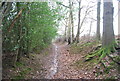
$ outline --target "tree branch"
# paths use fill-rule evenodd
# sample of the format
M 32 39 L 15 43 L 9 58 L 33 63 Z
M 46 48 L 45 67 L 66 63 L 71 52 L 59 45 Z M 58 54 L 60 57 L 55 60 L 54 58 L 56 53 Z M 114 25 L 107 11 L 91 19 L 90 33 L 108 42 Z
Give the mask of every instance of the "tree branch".
M 8 30 L 8 32 L 10 32 L 14 25 L 17 19 L 21 16 L 22 12 L 24 9 L 23 7 L 19 12 L 15 18 L 12 22 Z
M 71 8 L 70 7 L 65 5 L 61 3 L 59 3 L 57 2 L 58 5 L 61 5 L 67 8 Z

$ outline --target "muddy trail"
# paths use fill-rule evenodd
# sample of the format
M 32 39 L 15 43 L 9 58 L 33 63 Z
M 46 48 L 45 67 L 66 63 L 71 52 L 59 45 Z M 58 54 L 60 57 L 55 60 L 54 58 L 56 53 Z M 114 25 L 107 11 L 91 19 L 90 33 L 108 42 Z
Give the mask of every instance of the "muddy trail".
M 77 79 L 81 78 L 90 79 L 95 79 L 95 76 L 93 72 L 92 72 L 93 70 L 92 68 L 89 72 L 87 69 L 78 69 L 73 65 L 76 61 L 81 59 L 82 57 L 83 59 L 83 56 L 79 54 L 70 54 L 69 51 L 69 45 L 65 44 L 67 43 L 63 44 L 59 43 L 54 43 L 51 51 L 52 51 L 47 58 L 44 59 L 44 66 L 47 72 L 46 71 L 46 75 L 45 78 L 50 79 Z
M 58 70 L 58 57 L 59 53 L 58 50 L 59 52 L 58 47 L 56 44 L 53 44 L 52 53 L 49 58 L 47 58 L 49 61 L 50 62 L 46 63 L 45 67 L 47 68 L 47 72 L 48 71 L 46 76 L 45 77 L 45 78 L 52 79 L 57 72 Z

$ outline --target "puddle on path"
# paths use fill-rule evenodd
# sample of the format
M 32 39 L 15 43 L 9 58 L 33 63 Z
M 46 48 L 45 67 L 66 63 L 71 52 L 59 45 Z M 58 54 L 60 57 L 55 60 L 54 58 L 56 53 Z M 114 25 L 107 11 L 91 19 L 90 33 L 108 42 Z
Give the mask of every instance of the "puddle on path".
M 53 79 L 53 76 L 57 73 L 58 67 L 58 46 L 55 44 L 53 44 L 53 57 L 50 69 L 49 68 L 49 73 L 46 78 L 49 79 Z

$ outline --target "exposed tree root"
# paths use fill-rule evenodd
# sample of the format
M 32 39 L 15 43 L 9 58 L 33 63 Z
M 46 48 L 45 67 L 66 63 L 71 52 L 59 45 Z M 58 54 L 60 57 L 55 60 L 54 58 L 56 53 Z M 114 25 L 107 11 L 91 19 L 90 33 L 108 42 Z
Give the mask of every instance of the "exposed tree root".
M 119 65 L 120 65 L 120 62 L 116 61 L 114 58 L 109 55 L 107 55 L 112 61 Z
M 98 64 L 104 57 L 109 56 L 109 54 L 116 52 L 116 51 L 115 47 L 102 47 L 96 50 L 90 54 L 86 56 L 86 61 L 90 61 L 89 60 L 94 57 L 99 57 Z M 119 63 L 118 62 L 118 64 L 119 64 Z

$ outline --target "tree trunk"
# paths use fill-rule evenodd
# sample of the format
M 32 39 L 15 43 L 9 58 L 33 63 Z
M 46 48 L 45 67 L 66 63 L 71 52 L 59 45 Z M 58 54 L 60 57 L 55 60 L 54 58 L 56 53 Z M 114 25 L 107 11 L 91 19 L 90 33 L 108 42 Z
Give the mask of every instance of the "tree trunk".
M 113 45 L 113 44 L 115 41 L 114 33 L 113 26 L 113 11 L 114 13 L 113 8 L 114 10 L 112 0 L 110 1 L 112 2 L 105 2 L 104 0 L 104 6 L 103 19 L 103 36 L 102 43 L 103 47 L 111 45 Z
M 75 40 L 75 42 L 79 43 L 79 39 L 80 31 L 80 20 L 81 8 L 81 1 L 79 1 L 79 7 L 78 20 L 78 25 L 77 34 Z
M 118 3 L 118 34 L 120 37 L 120 0 Z
M 0 27 L 2 26 L 2 22 L 3 16 L 3 12 L 2 3 L 0 6 Z M 1 29 L 2 28 L 0 28 L 0 29 Z
M 2 25 L 2 21 L 3 15 L 2 13 L 3 9 L 1 9 L 2 5 L 1 7 L 2 3 L 1 2 L 0 7 L 0 57 L 1 61 L 0 59 L 0 65 L 2 65 L 2 27 L 1 29 Z M 0 80 L 2 80 L 2 66 L 0 66 Z
M 73 43 L 71 41 L 71 26 L 70 19 L 70 15 L 69 13 L 69 17 L 68 30 L 68 44 L 69 44 Z
M 21 38 L 22 40 L 21 36 L 22 32 L 22 30 L 21 26 L 22 28 L 21 24 L 22 26 L 21 21 L 21 16 L 17 22 L 18 26 L 18 31 L 19 29 L 18 34 L 17 44 L 19 45 L 19 49 L 18 47 L 15 58 L 14 65 L 14 67 L 17 61 L 19 62 L 20 60 L 22 50 L 21 45 L 22 47 L 21 41 L 22 43 Z M 19 15 L 20 8 L 20 4 L 18 3 L 16 4 L 17 8 L 17 12 Z
M 70 10 L 69 17 L 68 30 L 68 44 L 71 44 L 72 42 L 72 36 L 71 33 L 72 35 L 71 26 L 71 21 L 72 23 L 71 19 L 72 21 L 71 16 L 71 0 L 69 0 L 69 6 Z
M 65 26 L 65 35 L 64 33 L 65 37 L 64 41 L 67 42 L 67 26 Z
M 70 11 L 71 21 L 72 33 L 72 41 L 73 43 L 74 35 L 74 27 L 73 16 L 73 12 L 72 11 L 73 7 L 72 9 L 73 5 L 73 1 L 72 4 L 70 2 Z
M 26 51 L 27 57 L 29 57 L 29 53 L 30 45 L 30 38 L 28 38 L 29 36 L 29 30 L 30 32 L 29 28 L 29 24 L 31 23 L 28 23 L 26 27 L 27 31 L 26 30 L 27 42 L 27 50 Z M 30 14 L 29 9 L 29 8 L 28 6 L 28 13 L 27 11 L 26 15 L 29 14 Z M 27 17 L 29 22 L 30 22 L 30 15 L 27 16 L 29 17 Z M 29 3 L 27 5 L 29 6 Z
M 90 25 L 89 36 L 89 41 L 91 37 L 90 38 L 91 34 L 91 30 L 93 21 L 91 19 Z
M 96 36 L 97 40 L 100 40 L 100 8 L 101 0 L 98 0 L 97 5 L 97 27 Z

